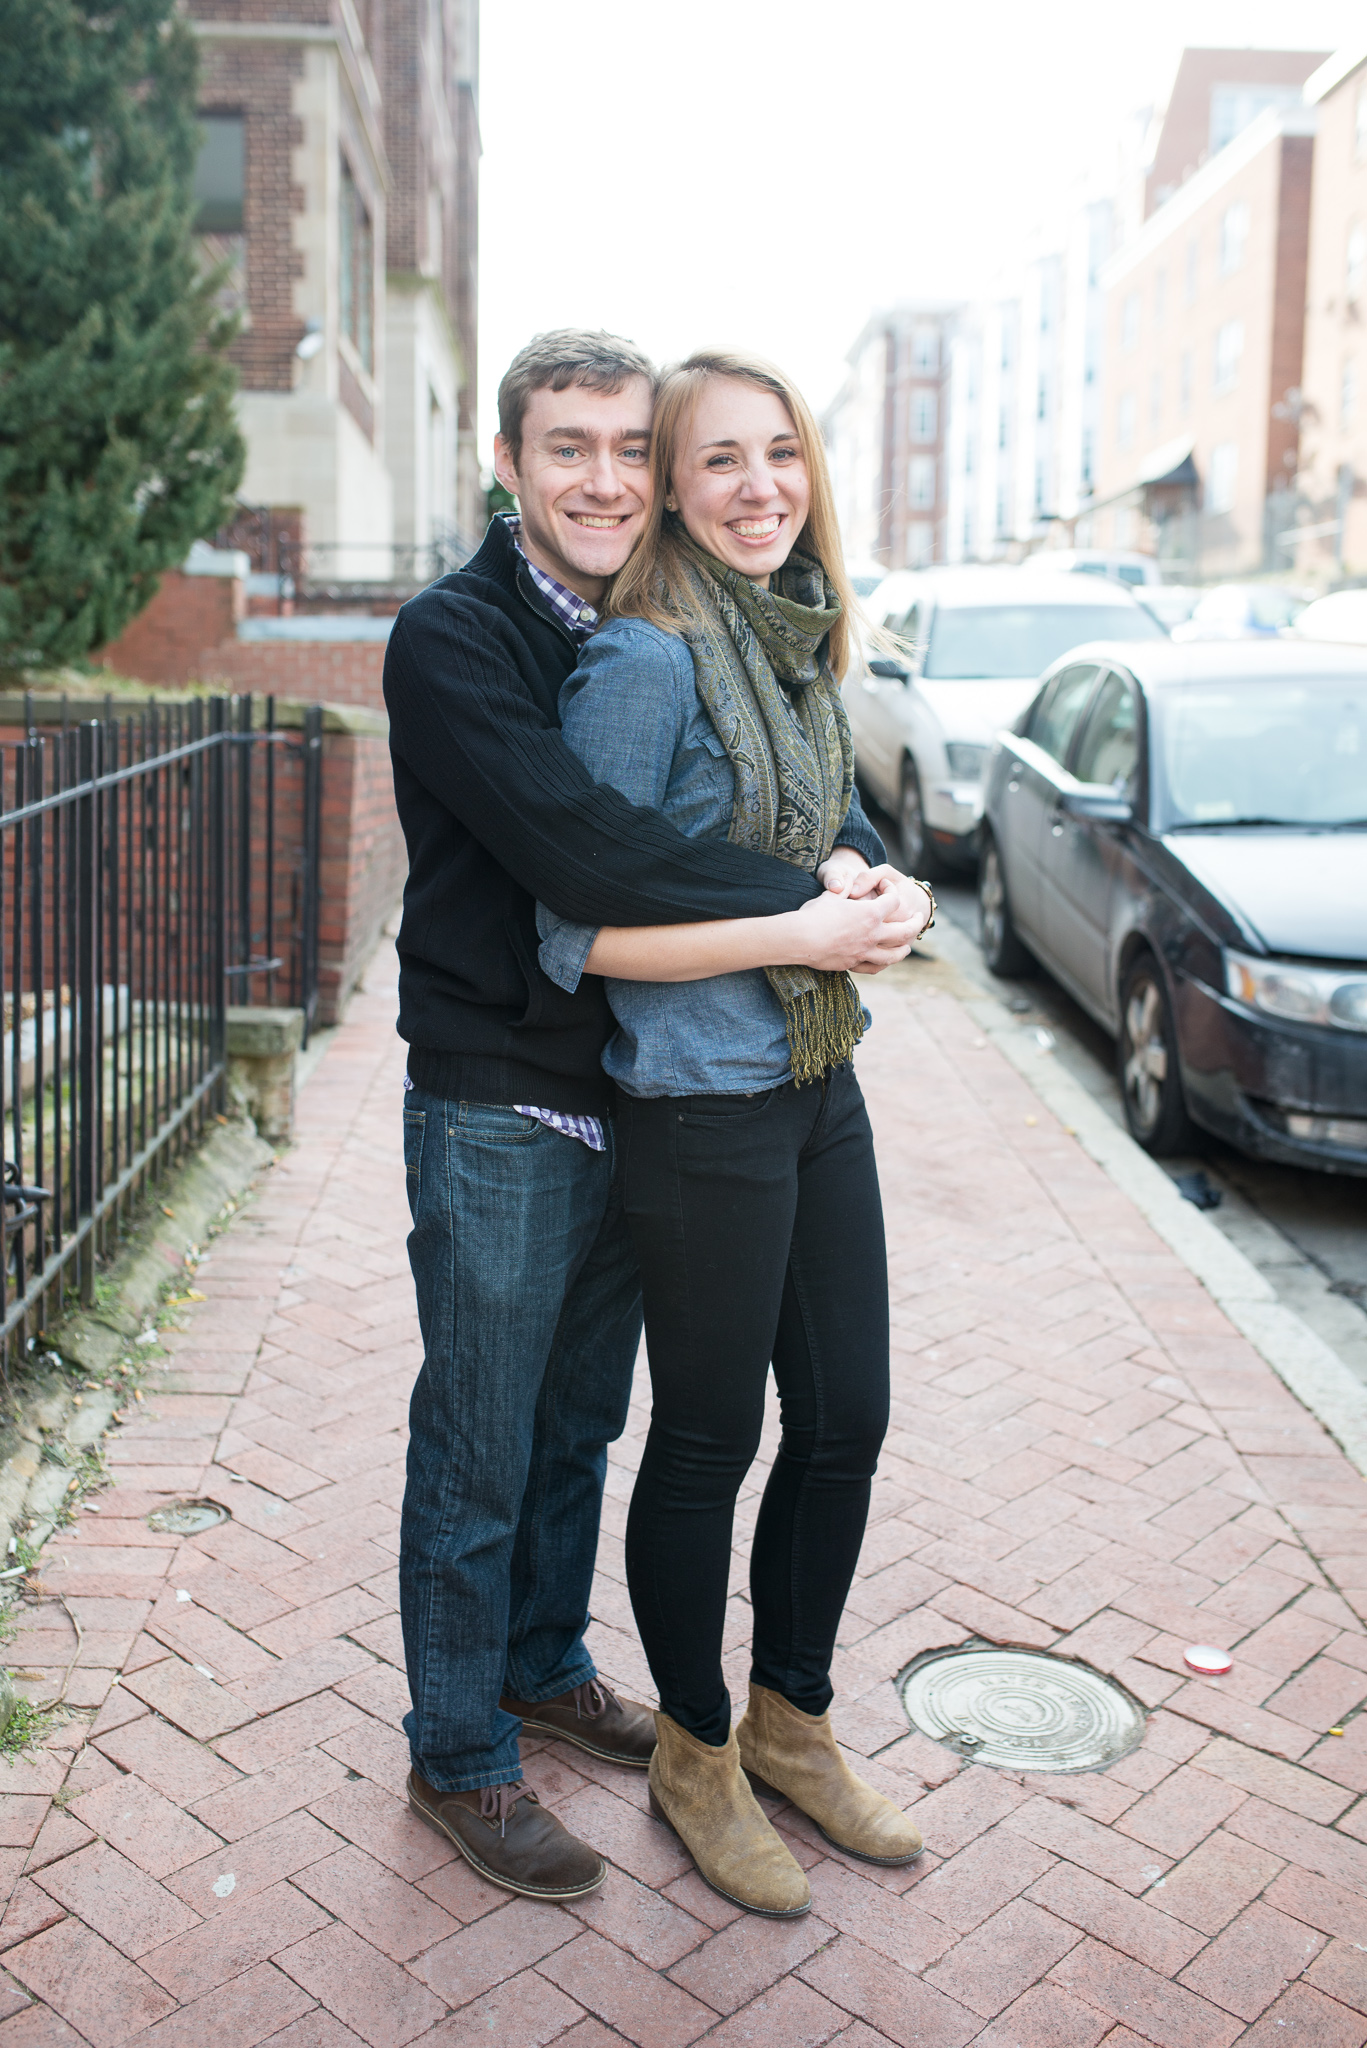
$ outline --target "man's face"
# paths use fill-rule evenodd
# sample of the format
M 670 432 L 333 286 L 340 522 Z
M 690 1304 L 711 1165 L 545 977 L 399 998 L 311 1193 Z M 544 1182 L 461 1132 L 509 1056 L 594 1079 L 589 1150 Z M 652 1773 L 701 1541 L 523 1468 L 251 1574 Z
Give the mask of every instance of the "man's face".
M 649 381 L 638 375 L 613 394 L 572 385 L 560 393 L 545 387 L 532 394 L 524 419 L 521 448 L 516 464 L 502 434 L 495 440 L 495 471 L 500 482 L 519 499 L 523 550 L 538 567 L 594 604 L 602 597 L 607 580 L 623 566 L 642 533 L 650 503 L 649 443 L 653 400 Z

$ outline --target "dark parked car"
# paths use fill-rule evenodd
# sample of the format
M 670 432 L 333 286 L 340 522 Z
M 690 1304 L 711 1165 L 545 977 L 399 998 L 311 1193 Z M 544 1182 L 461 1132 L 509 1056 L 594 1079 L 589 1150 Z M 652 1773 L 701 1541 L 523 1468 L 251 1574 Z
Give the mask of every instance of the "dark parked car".
M 1013 731 L 999 736 L 986 779 L 980 886 L 981 935 L 989 967 L 1006 975 L 1039 960 L 1116 1039 L 1127 1120 L 1134 1137 L 1154 1154 L 1185 1149 L 1192 1121 L 1257 1156 L 1367 1175 L 1367 652 L 1283 641 L 1260 644 L 1093 643 L 1056 662 Z

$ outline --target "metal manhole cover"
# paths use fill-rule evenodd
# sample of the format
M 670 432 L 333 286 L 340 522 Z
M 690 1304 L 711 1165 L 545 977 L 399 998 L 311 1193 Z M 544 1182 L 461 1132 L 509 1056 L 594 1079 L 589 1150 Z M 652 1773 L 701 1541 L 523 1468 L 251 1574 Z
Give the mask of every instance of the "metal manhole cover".
M 183 1499 L 154 1510 L 146 1518 L 149 1528 L 156 1532 L 186 1535 L 200 1532 L 230 1519 L 228 1510 L 216 1502 L 205 1499 Z
M 1146 1724 L 1143 1710 L 1122 1688 L 1085 1666 L 1031 1651 L 986 1647 L 932 1654 L 916 1663 L 901 1683 L 903 1704 L 912 1726 L 972 1761 L 1000 1767 L 1052 1772 L 1072 1772 L 1103 1768 L 1138 1747 Z

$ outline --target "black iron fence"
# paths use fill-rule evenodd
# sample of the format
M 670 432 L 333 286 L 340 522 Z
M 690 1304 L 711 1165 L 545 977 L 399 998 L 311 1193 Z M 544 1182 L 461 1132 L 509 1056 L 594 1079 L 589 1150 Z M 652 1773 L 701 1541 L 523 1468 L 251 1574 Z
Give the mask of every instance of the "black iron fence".
M 93 1300 L 96 1269 L 149 1180 L 199 1136 L 206 1118 L 222 1109 L 228 1006 L 261 1001 L 301 1007 L 308 1027 L 316 1014 L 322 710 L 309 707 L 301 730 L 278 727 L 274 699 L 257 708 L 245 697 L 147 703 L 84 720 L 66 715 L 61 729 L 39 730 L 26 703 L 22 737 L 0 748 L 0 1120 L 5 1139 L 3 1198 L 5 1257 L 0 1263 L 0 1356 L 48 1319 L 67 1289 Z

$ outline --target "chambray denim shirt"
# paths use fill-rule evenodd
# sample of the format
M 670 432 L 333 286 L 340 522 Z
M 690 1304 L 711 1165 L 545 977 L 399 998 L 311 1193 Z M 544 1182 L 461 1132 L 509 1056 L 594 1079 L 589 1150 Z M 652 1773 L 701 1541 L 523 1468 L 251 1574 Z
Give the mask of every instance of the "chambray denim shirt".
M 659 808 L 686 837 L 725 837 L 731 824 L 735 776 L 721 741 L 696 691 L 692 658 L 684 641 L 639 620 L 614 620 L 601 629 L 583 646 L 578 667 L 563 685 L 559 703 L 565 740 L 596 780 L 612 785 L 637 804 Z M 604 1069 L 629 1094 L 640 1097 L 754 1092 L 781 1084 L 791 1073 L 783 1010 L 763 971 L 757 968 L 692 982 L 661 984 L 607 979 L 606 994 L 618 1027 L 603 1054 Z M 577 987 L 598 929 L 570 922 L 538 904 L 539 960 L 548 977 L 571 993 Z M 881 842 L 862 812 L 856 792 L 839 837 L 875 865 L 885 858 Z

